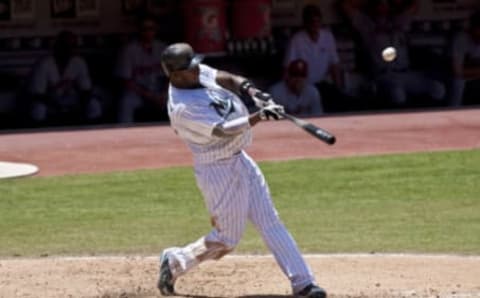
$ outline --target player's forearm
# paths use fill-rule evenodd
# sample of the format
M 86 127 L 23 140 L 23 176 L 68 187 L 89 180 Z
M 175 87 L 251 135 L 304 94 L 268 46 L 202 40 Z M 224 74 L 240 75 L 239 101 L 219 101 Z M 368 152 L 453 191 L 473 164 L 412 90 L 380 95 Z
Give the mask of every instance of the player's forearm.
M 219 71 L 217 75 L 216 82 L 222 87 L 238 95 L 242 95 L 242 89 L 241 91 L 242 84 L 248 80 L 242 76 L 234 75 L 230 73 L 223 71 Z
M 249 117 L 249 122 L 251 127 L 255 126 L 257 124 L 262 121 L 260 114 L 260 112 L 256 112 L 252 114 Z
M 242 133 L 251 127 L 255 126 L 259 122 L 261 121 L 260 113 L 256 112 L 248 116 L 243 117 L 228 121 L 226 121 L 216 126 L 213 131 L 213 135 L 220 137 L 229 137 L 241 134 Z
M 244 77 L 236 75 L 223 71 L 219 71 L 216 80 L 219 85 L 231 91 L 236 94 L 241 96 L 254 97 L 261 92 L 250 80 Z
M 242 133 L 250 127 L 250 120 L 248 116 L 244 116 L 246 117 L 241 117 L 233 120 L 225 121 L 219 124 L 215 127 L 212 134 L 218 137 L 229 137 L 241 134 Z

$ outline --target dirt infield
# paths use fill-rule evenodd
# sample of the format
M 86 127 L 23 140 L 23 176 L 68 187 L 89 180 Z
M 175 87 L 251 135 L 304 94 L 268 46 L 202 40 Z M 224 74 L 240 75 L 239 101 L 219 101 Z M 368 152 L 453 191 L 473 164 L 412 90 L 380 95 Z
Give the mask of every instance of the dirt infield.
M 355 255 L 309 256 L 306 260 L 311 264 L 320 283 L 333 294 L 328 297 L 407 297 L 411 298 L 424 297 L 448 297 L 453 298 L 480 297 L 480 257 L 389 255 L 381 256 Z M 59 297 L 88 297 L 109 298 L 160 297 L 154 286 L 158 273 L 158 258 L 130 257 L 116 257 L 114 258 L 19 260 L 0 261 L 0 297 Z M 221 262 L 206 262 L 189 274 L 179 279 L 176 289 L 180 297 L 206 298 L 210 297 L 275 298 L 289 297 L 290 290 L 288 281 L 282 274 L 271 257 L 226 257 Z
M 255 130 L 255 141 L 249 152 L 258 160 L 278 160 L 302 158 L 320 158 L 420 151 L 480 148 L 480 110 L 323 118 L 312 121 L 334 132 L 338 136 L 339 143 L 332 147 L 325 146 L 287 122 L 261 124 Z M 143 127 L 123 129 L 0 135 L 0 160 L 36 163 L 44 176 L 156 168 L 191 164 L 190 153 L 168 127 Z M 330 256 L 312 256 L 307 259 L 322 285 L 328 289 L 332 297 L 447 297 L 451 298 L 480 297 L 480 257 L 456 256 L 334 255 Z M 103 258 L 57 258 L 0 260 L 0 297 L 101 297 L 159 297 L 154 285 L 158 272 L 157 259 L 149 257 L 107 257 Z M 179 281 L 177 291 L 184 297 L 253 297 L 273 298 L 290 297 L 288 282 L 270 257 L 238 257 L 207 263 Z

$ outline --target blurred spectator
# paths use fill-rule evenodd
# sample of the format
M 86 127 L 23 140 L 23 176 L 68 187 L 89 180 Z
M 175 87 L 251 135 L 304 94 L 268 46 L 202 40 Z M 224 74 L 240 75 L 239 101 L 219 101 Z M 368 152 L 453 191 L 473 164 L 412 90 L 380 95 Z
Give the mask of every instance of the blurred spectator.
M 343 89 L 343 78 L 340 66 L 340 60 L 337 52 L 336 41 L 331 31 L 322 27 L 322 14 L 319 8 L 314 5 L 308 5 L 304 7 L 302 16 L 303 20 L 303 29 L 296 33 L 291 39 L 287 48 L 284 64 L 285 68 L 293 61 L 299 59 L 306 61 L 308 68 L 308 74 L 307 78 L 308 82 L 317 86 L 324 100 L 331 98 L 337 101 L 342 95 L 339 90 Z M 325 84 L 330 74 L 335 86 Z
M 421 72 L 411 70 L 408 50 L 407 33 L 409 29 L 412 15 L 416 12 L 417 5 L 416 1 L 408 0 L 396 0 L 391 2 L 384 0 L 372 0 L 367 3 L 366 7 L 354 0 L 344 0 L 342 7 L 352 26 L 359 36 L 363 51 L 367 59 L 368 73 L 374 80 L 379 94 L 387 97 L 398 105 L 404 104 L 409 96 L 427 96 L 431 99 L 438 101 L 443 100 L 445 95 L 445 87 L 441 83 L 431 79 Z M 389 46 L 396 48 L 397 58 L 391 62 L 384 61 L 382 57 L 382 51 Z
M 284 106 L 287 113 L 299 116 L 317 116 L 323 113 L 323 109 L 321 103 L 321 99 L 318 91 L 315 87 L 307 81 L 308 71 L 308 66 L 304 60 L 298 59 L 290 63 L 287 69 L 285 79 L 272 86 L 270 92 L 277 103 Z
M 464 93 L 466 86 L 471 89 L 475 89 L 473 93 L 478 97 L 480 94 L 480 16 L 480 11 L 476 11 L 470 18 L 470 25 L 468 31 L 459 33 L 455 38 L 453 42 L 452 51 L 453 82 L 450 99 L 450 104 L 453 106 L 459 106 L 462 104 Z
M 166 102 L 166 90 L 167 82 L 162 70 L 160 57 L 166 45 L 156 40 L 157 24 L 155 18 L 147 16 L 142 18 L 139 24 L 139 38 L 131 42 L 123 49 L 120 55 L 116 71 L 116 75 L 122 80 L 123 86 L 123 90 L 119 105 L 118 120 L 122 123 L 133 123 L 135 120 L 135 114 L 139 108 L 146 107 L 158 109 L 162 109 L 161 113 L 166 114 L 165 110 Z
M 66 31 L 62 31 L 56 38 L 52 55 L 46 57 L 37 62 L 33 68 L 29 91 L 33 97 L 33 102 L 31 108 L 31 115 L 34 121 L 38 122 L 42 122 L 53 119 L 63 119 L 84 121 L 85 120 L 94 120 L 100 117 L 102 113 L 102 108 L 100 102 L 92 96 L 92 85 L 87 64 L 83 58 L 75 54 L 76 42 L 76 37 L 72 32 Z

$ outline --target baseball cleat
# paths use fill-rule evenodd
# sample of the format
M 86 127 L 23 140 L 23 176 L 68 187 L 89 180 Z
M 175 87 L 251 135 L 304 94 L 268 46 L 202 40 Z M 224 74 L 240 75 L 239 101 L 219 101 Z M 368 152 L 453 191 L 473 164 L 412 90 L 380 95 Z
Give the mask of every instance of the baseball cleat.
M 310 284 L 301 291 L 296 294 L 295 297 L 298 298 L 326 298 L 327 296 L 327 294 L 325 290 L 321 288 L 316 285 L 312 284 Z
M 161 257 L 160 260 L 160 274 L 157 286 L 163 296 L 173 296 L 174 294 L 174 282 L 173 275 L 170 269 L 169 262 L 168 253 L 164 252 L 163 252 Z

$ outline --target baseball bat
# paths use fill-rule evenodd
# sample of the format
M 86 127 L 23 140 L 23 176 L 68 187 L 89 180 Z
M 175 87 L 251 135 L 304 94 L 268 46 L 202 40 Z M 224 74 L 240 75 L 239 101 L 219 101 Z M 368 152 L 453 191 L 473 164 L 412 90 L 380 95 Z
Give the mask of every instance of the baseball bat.
M 323 129 L 318 127 L 313 124 L 306 121 L 293 116 L 286 113 L 276 112 L 280 115 L 286 119 L 289 120 L 310 134 L 324 142 L 328 144 L 328 145 L 332 145 L 336 143 L 336 138 L 334 135 L 327 131 Z

